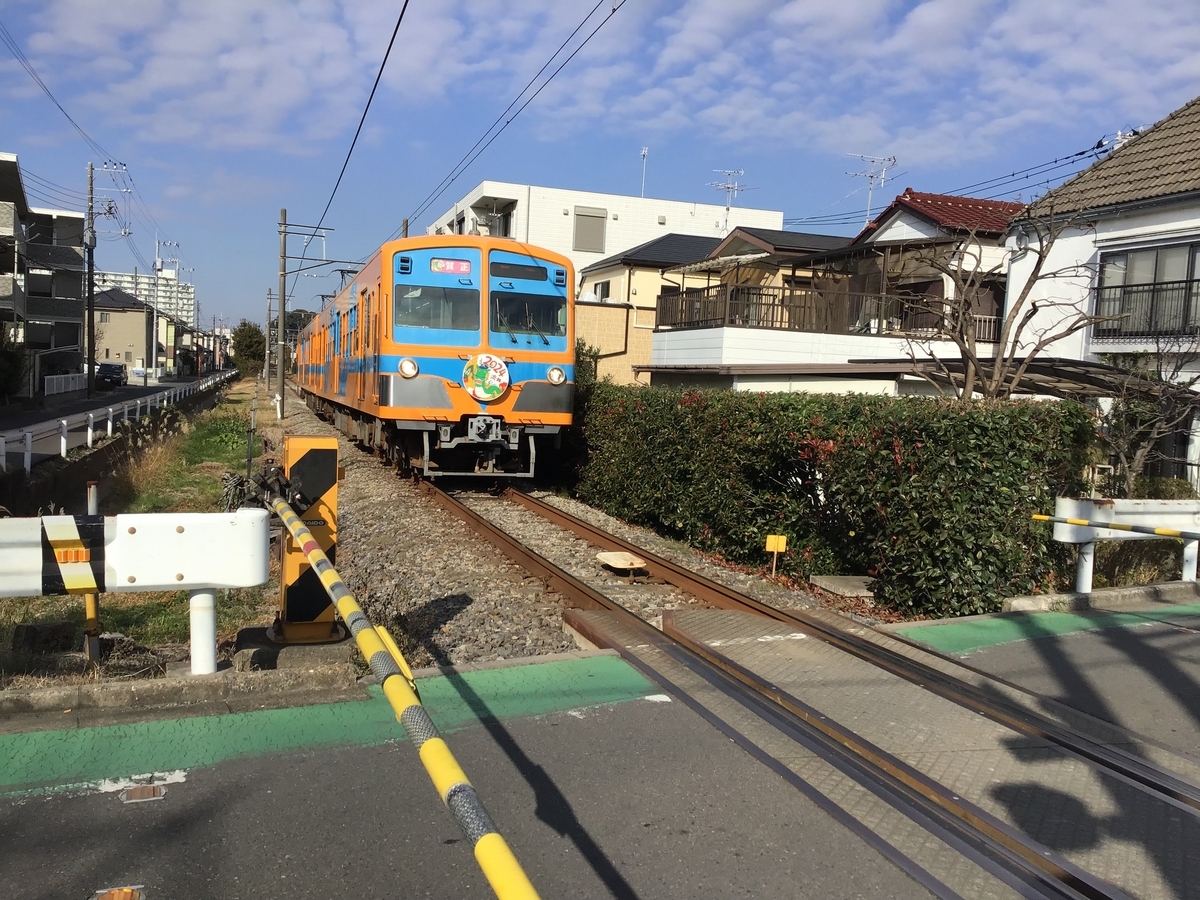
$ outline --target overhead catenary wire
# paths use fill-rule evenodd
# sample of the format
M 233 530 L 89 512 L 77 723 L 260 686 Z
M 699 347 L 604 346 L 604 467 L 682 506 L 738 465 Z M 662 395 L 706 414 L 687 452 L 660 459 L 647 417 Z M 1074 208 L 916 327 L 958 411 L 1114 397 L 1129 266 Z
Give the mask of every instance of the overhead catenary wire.
M 409 4 L 409 0 L 404 0 L 390 39 L 381 62 L 373 85 L 364 107 L 360 120 L 331 193 L 317 224 L 312 230 L 314 235 L 319 231 L 337 193 L 363 127 L 377 89 L 387 64 L 391 52 Z M 306 241 L 300 258 L 300 267 L 307 258 L 308 241 Z M 291 286 L 287 292 L 289 296 L 294 290 L 298 274 L 297 272 L 293 277 Z
M 968 191 L 986 188 L 993 192 L 976 199 L 998 199 L 1011 195 L 1013 191 L 1006 188 L 1019 186 L 1024 189 L 1051 185 L 1063 178 L 1077 173 L 1070 172 L 1058 177 L 1031 182 L 1034 178 L 1077 166 L 1090 158 L 1098 158 L 1112 146 L 1106 134 L 1095 144 L 1077 152 L 1003 175 L 951 189 L 947 193 L 960 196 Z M 864 208 L 852 211 L 791 218 L 785 220 L 785 225 L 800 225 L 829 226 L 853 224 L 864 215 Z
M 621 0 L 613 4 L 609 12 L 600 22 L 533 93 L 501 126 L 482 146 L 475 145 L 479 148 L 469 155 L 465 162 L 457 165 L 443 181 L 442 186 L 413 213 L 408 218 L 414 220 L 431 206 L 466 170 L 508 127 L 592 39 L 599 31 L 625 4 L 626 0 Z M 393 231 L 392 238 L 397 233 Z
M 448 187 L 447 181 L 452 178 L 457 170 L 484 141 L 541 76 L 603 4 L 605 0 L 599 0 L 596 4 L 586 15 L 513 99 L 455 165 L 447 176 L 442 179 L 418 206 L 418 212 L 408 218 L 412 219 L 424 209 L 438 196 L 438 191 Z

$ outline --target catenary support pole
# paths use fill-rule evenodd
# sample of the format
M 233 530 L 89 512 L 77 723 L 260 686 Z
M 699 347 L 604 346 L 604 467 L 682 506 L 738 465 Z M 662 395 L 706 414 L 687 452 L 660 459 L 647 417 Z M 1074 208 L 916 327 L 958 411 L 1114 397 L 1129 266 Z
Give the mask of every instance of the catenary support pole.
M 278 347 L 277 360 L 277 389 L 278 399 L 277 404 L 279 419 L 283 420 L 285 413 L 286 341 L 285 321 L 286 299 L 286 263 L 287 209 L 280 209 L 280 259 L 278 301 L 277 336 Z
M 85 356 L 85 368 L 87 378 L 86 395 L 90 400 L 95 395 L 95 360 L 96 354 L 95 337 L 94 250 L 96 243 L 94 222 L 93 185 L 93 164 L 89 161 L 87 169 L 88 192 L 87 199 L 87 221 L 84 237 L 84 243 L 86 250 L 86 277 L 87 319 L 86 328 L 87 344 Z

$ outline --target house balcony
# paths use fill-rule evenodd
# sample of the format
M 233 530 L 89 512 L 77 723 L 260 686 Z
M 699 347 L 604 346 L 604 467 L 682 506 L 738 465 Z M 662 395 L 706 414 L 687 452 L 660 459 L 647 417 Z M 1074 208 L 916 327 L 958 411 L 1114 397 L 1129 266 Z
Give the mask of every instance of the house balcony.
M 9 274 L 0 274 L 0 318 L 8 320 L 26 318 L 26 293 L 23 285 L 16 275 Z
M 1188 351 L 1200 350 L 1200 279 L 1192 280 L 1095 288 L 1095 301 L 1093 308 L 1098 319 L 1092 326 L 1091 343 L 1095 345 L 1114 344 L 1178 347 L 1186 342 Z
M 655 330 L 659 332 L 691 329 L 748 328 L 815 334 L 858 336 L 926 341 L 946 339 L 939 329 L 940 315 L 926 307 L 937 301 L 933 298 L 907 296 L 723 284 L 659 295 Z M 975 315 L 974 319 L 975 339 L 979 344 L 995 342 L 999 337 L 1000 321 L 996 316 Z M 893 347 L 889 352 L 892 356 L 901 351 Z

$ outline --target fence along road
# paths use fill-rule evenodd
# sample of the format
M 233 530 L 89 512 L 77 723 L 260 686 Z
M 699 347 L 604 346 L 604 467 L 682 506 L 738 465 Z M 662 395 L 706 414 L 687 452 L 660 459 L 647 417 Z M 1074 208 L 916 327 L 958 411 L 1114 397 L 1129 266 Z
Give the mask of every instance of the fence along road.
M 539 896 L 507 843 L 500 834 L 473 787 L 421 703 L 410 668 L 386 628 L 372 625 L 303 521 L 283 499 L 273 498 L 269 503 L 318 576 L 374 674 L 380 678 L 384 694 L 417 751 L 420 759 L 437 791 L 471 845 L 478 864 L 499 900 L 538 900 Z
M 93 446 L 95 442 L 116 431 L 121 421 L 139 419 L 154 409 L 169 405 L 200 390 L 204 391 L 237 375 L 232 370 L 211 375 L 198 382 L 181 382 L 159 390 L 126 398 L 112 397 L 113 401 L 90 410 L 23 426 L 0 433 L 0 472 L 26 471 L 50 458 L 65 457 L 70 450 L 82 446 Z

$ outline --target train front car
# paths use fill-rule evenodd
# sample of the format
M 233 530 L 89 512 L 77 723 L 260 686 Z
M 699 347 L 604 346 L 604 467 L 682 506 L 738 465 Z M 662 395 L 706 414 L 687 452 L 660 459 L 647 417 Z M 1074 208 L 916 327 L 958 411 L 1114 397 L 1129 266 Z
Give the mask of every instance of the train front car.
M 510 240 L 457 236 L 406 239 L 384 245 L 381 261 L 392 282 L 391 323 L 379 362 L 378 417 L 396 428 L 396 441 L 411 465 L 427 476 L 454 475 L 533 476 L 538 449 L 556 447 L 560 430 L 571 424 L 574 385 L 573 270 L 565 256 Z

